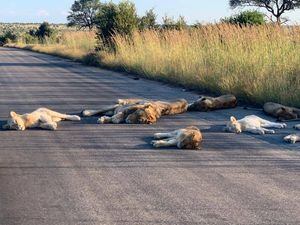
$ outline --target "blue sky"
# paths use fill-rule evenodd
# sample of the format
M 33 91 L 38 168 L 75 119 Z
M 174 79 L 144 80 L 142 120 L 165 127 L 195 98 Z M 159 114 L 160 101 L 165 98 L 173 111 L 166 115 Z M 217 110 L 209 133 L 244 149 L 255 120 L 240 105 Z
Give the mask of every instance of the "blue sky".
M 193 23 L 197 21 L 202 22 L 214 22 L 223 17 L 228 16 L 236 12 L 230 9 L 228 5 L 228 0 L 133 0 L 137 7 L 138 12 L 141 16 L 147 9 L 154 7 L 159 19 L 165 15 L 176 17 L 183 15 L 189 23 Z M 39 22 L 48 21 L 54 23 L 65 23 L 68 12 L 74 0 L 0 0 L 1 5 L 0 12 L 0 22 Z M 300 23 L 300 10 L 287 14 L 292 23 Z M 114 0 L 114 2 L 118 2 L 118 0 Z

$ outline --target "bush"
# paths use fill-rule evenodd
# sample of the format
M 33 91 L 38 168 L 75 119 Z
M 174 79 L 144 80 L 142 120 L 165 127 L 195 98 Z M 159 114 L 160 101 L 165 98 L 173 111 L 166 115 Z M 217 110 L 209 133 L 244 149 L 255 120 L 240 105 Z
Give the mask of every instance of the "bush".
M 39 41 L 37 37 L 36 38 L 35 34 L 33 34 L 30 32 L 23 34 L 22 37 L 22 42 L 26 44 L 37 44 Z
M 265 16 L 263 13 L 256 11 L 245 11 L 233 16 L 230 16 L 232 17 L 222 19 L 221 21 L 225 23 L 241 25 L 262 25 L 266 24 Z
M 35 34 L 39 39 L 44 40 L 47 38 L 48 38 L 52 36 L 54 32 L 54 28 L 53 30 L 48 22 L 43 22 L 40 26 L 36 32 L 36 34 Z
M 0 45 L 4 45 L 11 42 L 16 42 L 18 38 L 16 34 L 15 34 L 11 31 L 7 31 L 6 33 L 1 36 L 0 37 Z

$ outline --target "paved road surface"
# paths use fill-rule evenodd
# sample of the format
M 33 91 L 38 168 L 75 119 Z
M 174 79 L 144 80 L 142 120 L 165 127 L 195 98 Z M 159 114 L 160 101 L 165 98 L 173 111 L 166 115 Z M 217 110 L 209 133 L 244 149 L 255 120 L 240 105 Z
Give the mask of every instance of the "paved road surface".
M 300 144 L 292 146 L 281 142 L 282 137 L 293 130 L 280 130 L 277 135 L 260 136 L 227 134 L 222 132 L 222 126 L 230 115 L 243 116 L 254 112 L 238 109 L 209 113 L 189 113 L 173 117 L 165 117 L 155 125 L 96 125 L 96 118 L 86 119 L 80 122 L 62 122 L 58 131 L 29 130 L 25 132 L 0 131 L 0 225 L 89 225 L 112 224 L 128 225 L 141 224 L 271 224 L 300 224 Z M 94 108 L 111 103 L 117 98 L 134 97 L 169 99 L 184 97 L 190 100 L 197 99 L 197 94 L 184 92 L 180 89 L 145 80 L 135 80 L 130 77 L 104 70 L 82 66 L 76 63 L 50 56 L 19 50 L 0 48 L 0 116 L 2 124 L 11 109 L 21 113 L 29 112 L 43 105 L 62 112 L 77 113 L 84 108 Z M 157 131 L 166 131 L 188 125 L 198 125 L 202 130 L 205 138 L 202 151 L 180 151 L 173 149 L 153 150 L 149 144 L 151 135 Z

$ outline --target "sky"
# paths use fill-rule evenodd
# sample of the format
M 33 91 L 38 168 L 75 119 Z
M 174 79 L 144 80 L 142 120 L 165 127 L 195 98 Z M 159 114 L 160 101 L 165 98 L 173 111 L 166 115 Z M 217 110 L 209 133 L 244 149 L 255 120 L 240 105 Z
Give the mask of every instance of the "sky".
M 145 11 L 153 7 L 159 19 L 166 15 L 176 18 L 180 15 L 184 16 L 190 24 L 197 22 L 205 23 L 212 22 L 218 22 L 222 18 L 238 12 L 242 9 L 234 10 L 230 9 L 228 4 L 229 0 L 132 0 L 136 5 L 139 15 L 143 15 Z M 0 0 L 1 5 L 0 12 L 0 22 L 32 22 L 39 23 L 45 21 L 53 23 L 67 23 L 66 17 L 74 0 Z M 292 24 L 300 24 L 300 9 L 286 15 L 290 20 Z M 113 2 L 117 2 L 120 0 L 113 0 Z

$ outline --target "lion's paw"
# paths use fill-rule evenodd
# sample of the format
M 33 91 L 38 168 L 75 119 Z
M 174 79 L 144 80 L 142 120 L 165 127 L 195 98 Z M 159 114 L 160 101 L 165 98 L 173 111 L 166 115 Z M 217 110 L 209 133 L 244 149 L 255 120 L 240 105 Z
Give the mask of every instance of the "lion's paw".
M 286 123 L 282 123 L 281 126 L 282 129 L 287 127 L 287 124 Z

